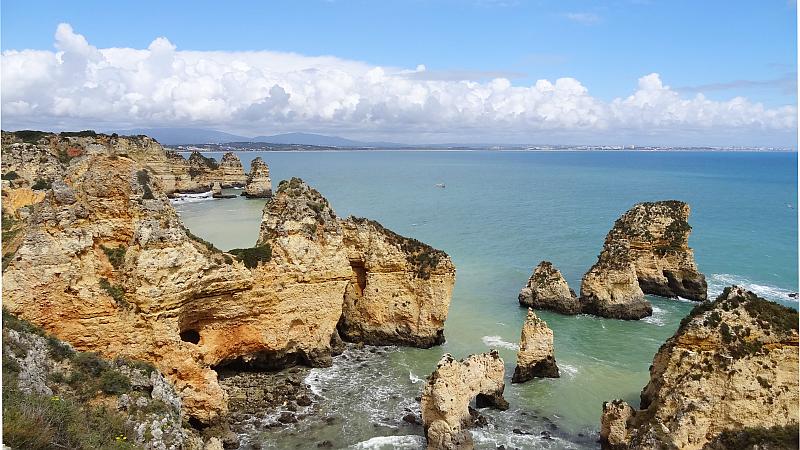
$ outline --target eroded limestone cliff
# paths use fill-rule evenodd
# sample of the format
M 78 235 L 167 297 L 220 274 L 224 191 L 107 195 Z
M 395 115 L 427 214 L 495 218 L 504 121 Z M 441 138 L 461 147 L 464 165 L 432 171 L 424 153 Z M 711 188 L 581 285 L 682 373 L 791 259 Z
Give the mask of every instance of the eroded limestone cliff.
M 620 400 L 604 404 L 601 428 L 601 438 L 606 448 L 677 448 L 686 449 L 717 448 L 723 434 L 746 432 L 754 436 L 770 436 L 763 430 L 783 426 L 794 431 L 794 442 L 797 442 L 798 406 L 798 312 L 760 298 L 751 292 L 735 286 L 725 290 L 716 301 L 699 305 L 685 318 L 677 332 L 660 348 L 653 361 L 649 382 L 642 392 L 640 409 L 636 410 Z
M 686 203 L 671 200 L 637 204 L 618 219 L 607 235 L 597 262 L 584 276 L 581 287 L 581 300 L 584 311 L 602 316 L 627 319 L 638 319 L 652 314 L 652 306 L 644 298 L 644 293 L 670 297 L 682 297 L 699 301 L 706 300 L 707 286 L 705 276 L 697 270 L 692 249 L 687 246 L 691 228 L 687 221 L 691 210 Z
M 446 254 L 394 234 L 373 223 L 354 219 L 339 220 L 321 194 L 294 178 L 265 206 L 261 234 L 257 247 L 224 253 L 186 230 L 162 190 L 161 183 L 133 153 L 155 149 L 154 141 L 144 138 L 132 147 L 113 143 L 132 141 L 102 136 L 60 167 L 41 201 L 25 208 L 28 217 L 17 216 L 19 245 L 4 258 L 3 303 L 12 312 L 40 326 L 82 351 L 96 351 L 109 358 L 120 356 L 151 362 L 175 385 L 188 418 L 210 424 L 225 416 L 228 403 L 213 369 L 217 366 L 279 368 L 298 363 L 319 366 L 328 365 L 340 342 L 337 325 L 351 341 L 429 346 L 440 341 L 456 271 Z
M 455 360 L 451 355 L 445 354 L 439 362 L 435 371 L 430 375 L 424 388 L 421 403 L 422 418 L 429 449 L 472 449 L 472 438 L 468 429 L 473 421 L 469 405 L 474 398 L 478 407 L 489 406 L 504 410 L 508 408 L 508 404 L 503 397 L 504 383 L 504 362 L 495 350 L 488 353 L 473 355 L 460 361 Z
M 223 187 L 243 187 L 247 180 L 241 162 L 235 154 L 229 152 L 224 155 L 220 163 L 195 151 L 186 159 L 180 154 L 165 150 L 153 139 L 146 136 L 124 136 L 97 134 L 91 131 L 56 133 L 32 131 L 2 132 L 3 166 L 3 179 L 9 179 L 11 187 L 38 186 L 43 189 L 63 176 L 63 172 L 73 158 L 98 154 L 121 154 L 135 160 L 150 172 L 151 176 L 158 179 L 161 189 L 167 194 L 190 192 L 208 192 L 216 181 Z

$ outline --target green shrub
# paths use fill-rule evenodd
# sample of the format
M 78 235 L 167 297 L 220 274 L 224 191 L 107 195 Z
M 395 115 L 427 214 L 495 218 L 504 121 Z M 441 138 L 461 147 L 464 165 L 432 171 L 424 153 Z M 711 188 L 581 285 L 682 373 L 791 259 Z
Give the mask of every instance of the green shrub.
M 84 373 L 95 377 L 99 376 L 111 366 L 97 354 L 92 352 L 81 352 L 76 354 L 73 360 L 73 367 Z
M 101 278 L 99 283 L 101 288 L 107 292 L 118 305 L 125 307 L 129 307 L 128 303 L 125 299 L 125 290 L 122 286 L 116 285 L 111 285 L 108 279 L 104 278 Z
M 126 376 L 115 370 L 105 370 L 100 377 L 100 387 L 103 392 L 107 394 L 121 394 L 130 390 L 131 386 L 130 381 Z
M 6 173 L 5 173 L 0 176 L 0 179 L 5 180 L 14 180 L 19 178 L 19 175 L 14 171 L 10 171 Z
M 93 130 L 82 130 L 84 131 L 72 132 L 61 132 L 60 135 L 62 137 L 96 137 L 97 133 Z
M 34 183 L 31 187 L 31 189 L 36 190 L 46 190 L 51 189 L 52 185 L 50 181 L 39 178 L 40 179 L 36 179 Z
M 49 133 L 41 131 L 31 130 L 22 130 L 13 133 L 18 138 L 23 142 L 31 144 L 35 144 L 39 142 L 42 138 L 47 137 Z
M 49 350 L 51 357 L 57 361 L 62 361 L 71 358 L 75 355 L 75 351 L 67 344 L 52 336 L 48 336 L 47 339 Z
M 246 267 L 251 268 L 255 268 L 262 262 L 267 262 L 271 260 L 271 248 L 270 244 L 266 244 L 250 248 L 233 249 L 228 252 L 232 254 L 240 261 L 243 262 Z
M 117 248 L 107 247 L 101 244 L 101 248 L 104 252 L 108 258 L 110 262 L 115 269 L 119 269 L 124 263 L 126 251 L 126 247 L 120 244 Z

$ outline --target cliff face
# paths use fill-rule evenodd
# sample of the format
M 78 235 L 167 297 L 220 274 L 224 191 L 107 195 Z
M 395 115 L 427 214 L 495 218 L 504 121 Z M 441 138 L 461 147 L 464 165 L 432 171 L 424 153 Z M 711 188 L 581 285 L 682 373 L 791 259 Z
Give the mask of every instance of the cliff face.
M 472 423 L 469 405 L 474 398 L 478 407 L 490 406 L 503 410 L 508 409 L 508 404 L 503 397 L 504 383 L 504 363 L 496 351 L 471 356 L 458 362 L 450 354 L 445 354 L 438 364 L 436 369 L 429 377 L 421 398 L 421 411 L 429 449 L 465 449 L 472 448 L 472 437 L 467 429 Z
M 644 298 L 644 293 L 670 297 L 679 296 L 698 301 L 705 300 L 707 288 L 705 276 L 698 271 L 692 249 L 688 247 L 688 239 L 691 228 L 688 223 L 690 209 L 687 204 L 677 201 L 662 201 L 637 204 L 618 219 L 606 237 L 603 249 L 596 263 L 583 278 L 581 288 L 581 300 L 586 311 L 603 316 L 627 319 L 637 319 L 652 314 L 652 307 Z
M 271 246 L 273 260 L 300 280 L 326 279 L 336 283 L 335 289 L 343 293 L 337 297 L 344 300 L 337 328 L 343 339 L 374 344 L 395 344 L 429 347 L 443 342 L 443 329 L 455 279 L 455 268 L 446 254 L 418 241 L 400 236 L 386 229 L 376 222 L 357 218 L 339 219 L 325 198 L 298 178 L 280 183 L 275 196 L 265 207 L 259 242 Z
M 683 322 L 680 328 L 661 348 L 655 356 L 650 372 L 650 381 L 641 393 L 641 410 L 634 410 L 620 400 L 604 404 L 601 434 L 605 446 L 611 448 L 669 448 L 698 449 L 713 445 L 724 433 L 748 432 L 755 435 L 767 428 L 785 426 L 794 429 L 795 443 L 798 419 L 798 316 L 796 311 L 757 297 L 754 293 L 735 286 L 727 289 L 715 302 L 698 305 Z
M 455 270 L 446 255 L 428 268 L 429 278 L 421 277 L 416 265 L 397 266 L 395 261 L 412 259 L 413 252 L 360 225 L 337 219 L 324 197 L 298 180 L 286 184 L 300 189 L 282 193 L 265 206 L 260 243 L 256 247 L 223 253 L 184 228 L 161 188 L 161 182 L 123 147 L 112 147 L 71 159 L 39 203 L 32 205 L 27 220 L 19 217 L 18 246 L 4 255 L 3 306 L 84 351 L 96 351 L 110 358 L 120 356 L 152 362 L 175 386 L 188 416 L 209 424 L 226 415 L 227 401 L 213 369 L 218 366 L 281 368 L 293 364 L 328 365 L 339 341 L 338 322 L 356 323 L 359 314 L 369 315 L 357 333 L 346 336 L 355 341 L 426 345 L 439 339 L 449 304 Z M 367 282 L 378 289 L 356 308 L 345 307 L 348 290 L 361 279 L 350 261 L 364 261 Z
M 268 198 L 272 196 L 272 186 L 269 172 L 269 168 L 260 157 L 255 157 L 251 163 L 250 171 L 247 177 L 245 188 L 242 194 L 244 196 L 254 198 Z
M 92 132 L 66 133 L 22 132 L 2 132 L 3 174 L 13 172 L 20 178 L 11 185 L 32 186 L 39 180 L 52 182 L 60 178 L 72 159 L 88 155 L 107 154 L 124 155 L 136 161 L 150 172 L 151 176 L 158 180 L 161 188 L 166 194 L 182 192 L 208 192 L 216 181 L 223 187 L 244 186 L 247 179 L 239 159 L 234 153 L 225 153 L 221 163 L 195 152 L 187 159 L 177 153 L 165 151 L 154 139 L 144 136 L 123 136 L 96 134 Z
M 536 377 L 559 378 L 559 371 L 554 357 L 553 338 L 553 332 L 544 321 L 537 317 L 533 310 L 529 308 L 527 317 L 522 329 L 520 341 L 520 348 L 517 354 L 517 363 L 511 383 L 522 383 Z
M 540 309 L 550 310 L 564 314 L 579 314 L 582 308 L 573 290 L 569 288 L 568 284 L 559 270 L 554 267 L 549 261 L 542 261 L 534 270 L 525 287 L 520 291 L 518 298 L 520 305 Z

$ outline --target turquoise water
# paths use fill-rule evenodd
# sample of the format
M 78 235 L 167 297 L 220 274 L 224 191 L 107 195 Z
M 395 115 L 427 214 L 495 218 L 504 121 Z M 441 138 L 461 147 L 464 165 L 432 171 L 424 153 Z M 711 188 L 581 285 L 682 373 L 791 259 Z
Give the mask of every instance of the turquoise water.
M 389 348 L 384 355 L 352 349 L 330 369 L 314 369 L 308 381 L 323 397 L 312 409 L 313 415 L 300 425 L 250 436 L 267 447 L 293 447 L 328 439 L 337 447 L 393 448 L 407 444 L 409 449 L 420 446 L 421 427 L 402 423 L 406 409 L 419 412 L 414 398 L 443 352 L 460 357 L 498 347 L 511 377 L 524 309 L 518 306 L 516 296 L 539 260 L 551 260 L 577 292 L 582 274 L 592 265 L 614 220 L 637 201 L 680 199 L 692 205 L 690 242 L 700 269 L 708 276 L 710 295 L 733 283 L 746 285 L 764 297 L 797 307 L 787 294 L 798 290 L 797 153 L 774 153 L 403 152 L 239 153 L 246 168 L 253 157 L 260 156 L 269 164 L 274 182 L 299 175 L 326 196 L 340 216 L 354 215 L 372 218 L 397 232 L 419 239 L 449 253 L 457 267 L 457 280 L 445 332 L 447 344 L 428 350 Z M 621 397 L 637 405 L 654 354 L 693 305 L 688 302 L 653 298 L 654 317 L 635 322 L 540 313 L 554 331 L 556 356 L 563 377 L 507 386 L 505 395 L 513 407 L 505 413 L 486 411 L 491 425 L 473 433 L 479 448 L 495 448 L 498 443 L 523 448 L 594 448 L 603 401 Z M 264 201 L 237 198 L 177 205 L 185 224 L 194 232 L 224 249 L 254 245 Z M 324 420 L 328 415 L 341 418 L 328 425 Z M 514 427 L 532 435 L 514 434 Z M 555 440 L 540 437 L 547 430 Z

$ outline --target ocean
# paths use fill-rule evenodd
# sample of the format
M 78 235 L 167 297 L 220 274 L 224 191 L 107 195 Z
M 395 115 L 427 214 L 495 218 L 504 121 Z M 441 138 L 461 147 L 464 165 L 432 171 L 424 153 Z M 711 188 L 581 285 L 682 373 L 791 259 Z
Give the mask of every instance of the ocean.
M 422 427 L 401 421 L 404 414 L 420 412 L 416 398 L 443 352 L 459 358 L 497 348 L 506 363 L 508 412 L 485 410 L 489 425 L 472 431 L 478 448 L 596 448 L 603 401 L 622 398 L 636 407 L 654 355 L 695 303 L 652 297 L 654 315 L 641 321 L 623 321 L 586 316 L 564 316 L 543 311 L 539 314 L 554 331 L 555 355 L 562 377 L 511 385 L 516 347 L 527 310 L 518 306 L 517 295 L 540 260 L 552 261 L 577 293 L 583 273 L 593 264 L 615 219 L 637 202 L 674 199 L 690 203 L 691 244 L 700 270 L 707 275 L 710 298 L 732 283 L 745 286 L 761 296 L 797 308 L 797 301 L 787 295 L 798 290 L 797 153 L 715 152 L 551 152 L 451 151 L 339 151 L 335 152 L 238 152 L 246 169 L 257 155 L 269 165 L 273 184 L 297 175 L 325 195 L 338 215 L 368 217 L 401 234 L 416 238 L 448 253 L 457 267 L 457 278 L 445 332 L 446 344 L 426 350 L 394 347 L 350 349 L 329 368 L 311 370 L 306 381 L 318 396 L 307 418 L 295 425 L 273 430 L 257 426 L 242 442 L 258 442 L 262 448 L 309 448 L 326 439 L 336 448 L 425 448 Z M 224 249 L 253 246 L 257 238 L 264 200 L 233 199 L 189 202 L 175 205 L 190 231 Z

